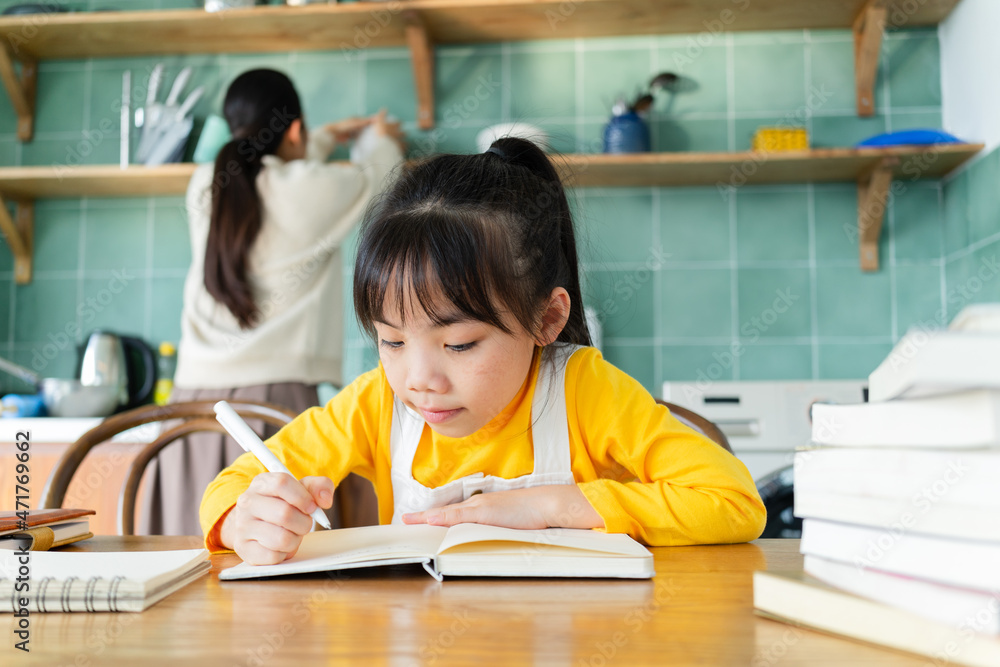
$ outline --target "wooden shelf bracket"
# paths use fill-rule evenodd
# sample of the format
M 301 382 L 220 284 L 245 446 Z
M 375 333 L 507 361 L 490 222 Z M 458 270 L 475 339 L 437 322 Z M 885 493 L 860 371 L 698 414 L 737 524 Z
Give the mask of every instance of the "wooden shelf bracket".
M 417 11 L 409 10 L 404 12 L 405 30 L 406 41 L 409 48 L 414 75 L 415 87 L 417 99 L 417 121 L 419 129 L 428 130 L 434 127 L 435 102 L 434 97 L 434 46 L 425 24 Z
M 881 43 L 885 26 L 887 13 L 886 0 L 869 0 L 856 17 L 853 26 L 855 62 L 856 103 L 858 116 L 869 117 L 875 114 L 874 90 L 877 76 Z
M 895 166 L 899 163 L 898 158 L 884 158 L 868 177 L 858 180 L 858 238 L 861 270 L 867 272 L 876 272 L 879 268 L 878 246 Z
M 19 58 L 21 65 L 21 72 L 19 77 L 14 66 L 14 59 L 4 44 L 0 42 L 0 77 L 11 101 L 13 107 L 18 117 L 18 137 L 20 141 L 31 141 L 33 134 L 33 129 L 36 85 L 37 75 L 37 60 L 25 57 Z
M 32 274 L 34 202 L 30 201 L 15 201 L 16 213 L 13 219 L 10 215 L 6 202 L 0 197 L 0 229 L 5 237 L 15 259 L 15 280 L 17 284 L 27 284 L 31 282 Z

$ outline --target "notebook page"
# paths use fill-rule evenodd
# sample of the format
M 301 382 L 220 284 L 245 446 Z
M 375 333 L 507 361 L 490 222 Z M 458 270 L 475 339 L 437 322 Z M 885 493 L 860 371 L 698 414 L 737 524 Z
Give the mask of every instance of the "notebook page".
M 254 566 L 243 563 L 223 571 L 221 579 L 258 577 L 324 571 L 347 565 L 365 566 L 378 564 L 382 561 L 408 559 L 412 562 L 433 557 L 448 529 L 443 527 L 424 525 L 400 525 L 393 524 L 312 532 L 305 536 L 299 549 L 294 557 L 277 565 Z
M 441 544 L 438 553 L 442 553 L 449 549 L 465 544 L 476 542 L 514 542 L 523 544 L 546 545 L 591 551 L 609 555 L 647 557 L 651 555 L 647 549 L 626 535 L 620 534 L 610 534 L 592 530 L 553 528 L 538 530 L 522 530 L 475 524 L 460 524 L 450 528 L 447 536 Z
M 317 531 L 306 535 L 296 555 L 283 564 L 288 564 L 317 559 L 340 562 L 359 562 L 372 559 L 402 556 L 432 556 L 447 532 L 447 528 L 425 525 L 405 525 L 392 524 L 343 529 L 332 531 Z
M 60 552 L 56 551 L 30 552 L 30 580 L 38 582 L 50 577 L 56 582 L 62 582 L 72 577 L 84 582 L 96 577 L 108 582 L 122 576 L 125 581 L 120 584 L 121 591 L 143 593 L 195 567 L 198 563 L 207 559 L 209 553 L 205 549 L 129 552 Z M 16 552 L 2 551 L 0 555 L 0 578 L 12 579 L 16 577 L 20 563 Z

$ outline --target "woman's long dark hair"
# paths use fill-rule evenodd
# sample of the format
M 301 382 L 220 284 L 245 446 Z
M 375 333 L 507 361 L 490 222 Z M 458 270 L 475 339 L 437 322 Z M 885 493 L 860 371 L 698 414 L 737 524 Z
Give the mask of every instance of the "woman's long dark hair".
M 290 79 L 280 72 L 267 69 L 258 69 L 245 72 L 236 78 L 227 90 L 223 112 L 234 138 L 222 147 L 216 159 L 211 190 L 212 196 L 210 225 L 204 261 L 204 283 L 208 292 L 234 315 L 242 329 L 252 328 L 259 312 L 247 276 L 249 253 L 261 229 L 261 205 L 256 187 L 256 180 L 263 156 L 275 153 L 291 123 L 302 116 L 299 98 Z
M 367 334 L 375 338 L 374 321 L 384 321 L 383 310 L 387 296 L 394 300 L 401 318 L 406 310 L 406 294 L 412 289 L 416 300 L 433 322 L 444 325 L 449 314 L 435 307 L 434 294 L 442 293 L 463 316 L 495 326 L 508 333 L 513 333 L 502 319 L 502 311 L 510 312 L 524 329 L 536 336 L 540 329 L 543 312 L 553 288 L 564 287 L 570 295 L 571 305 L 568 321 L 556 341 L 589 346 L 590 338 L 583 312 L 574 229 L 567 198 L 555 168 L 543 152 L 532 142 L 513 138 L 498 139 L 486 153 L 475 155 L 440 155 L 406 170 L 392 188 L 373 206 L 362 228 L 354 275 L 354 305 L 360 324 Z

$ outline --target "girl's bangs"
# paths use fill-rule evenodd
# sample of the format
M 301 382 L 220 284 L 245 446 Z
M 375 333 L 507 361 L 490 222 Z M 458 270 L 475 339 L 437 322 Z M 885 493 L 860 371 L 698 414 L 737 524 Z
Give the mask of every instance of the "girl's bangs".
M 394 216 L 369 229 L 359 254 L 359 274 L 355 276 L 355 305 L 360 324 L 369 336 L 375 337 L 374 325 L 376 321 L 386 322 L 385 310 L 393 306 L 401 319 L 400 326 L 405 326 L 405 318 L 420 309 L 435 325 L 443 326 L 463 320 L 479 321 L 494 326 L 507 333 L 512 333 L 497 306 L 517 303 L 512 294 L 518 281 L 509 247 L 476 216 L 424 214 L 420 215 Z

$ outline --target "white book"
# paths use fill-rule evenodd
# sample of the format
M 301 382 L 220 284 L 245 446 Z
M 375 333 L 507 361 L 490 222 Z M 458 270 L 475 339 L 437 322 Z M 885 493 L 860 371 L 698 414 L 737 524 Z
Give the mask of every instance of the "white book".
M 757 613 L 770 618 L 933 658 L 935 665 L 965 665 L 971 667 L 997 667 L 1000 663 L 1000 639 L 967 627 L 957 628 L 910 613 L 848 592 L 828 585 L 803 572 L 776 572 L 758 571 L 753 574 L 754 604 Z
M 898 342 L 888 356 L 869 376 L 869 401 L 877 402 L 903 398 L 917 398 L 975 389 L 1000 389 L 1000 334 L 959 331 L 912 329 Z
M 847 496 L 879 498 L 906 501 L 914 512 L 921 512 L 931 505 L 940 503 L 975 508 L 991 507 L 1000 513 L 1000 494 L 997 489 L 1000 478 L 1000 449 L 987 450 L 876 448 L 848 447 L 823 447 L 797 451 L 794 458 L 794 484 L 796 493 L 821 493 Z
M 982 303 L 965 306 L 947 327 L 951 330 L 1000 333 L 1000 303 Z
M 886 446 L 945 448 L 944 447 L 1000 447 L 1000 390 L 974 390 L 927 398 L 844 405 L 816 403 L 812 407 L 812 441 L 817 444 L 836 446 Z
M 244 563 L 222 571 L 219 579 L 232 580 L 399 564 L 421 564 L 429 574 L 440 580 L 445 576 L 650 578 L 654 575 L 652 553 L 626 535 L 587 530 L 554 528 L 541 530 L 519 530 L 476 524 L 461 524 L 451 527 L 393 524 L 313 532 L 305 536 L 295 556 L 279 564 L 254 566 Z
M 861 567 L 807 554 L 804 558 L 804 571 L 826 583 L 850 592 L 956 628 L 967 627 L 981 633 L 995 635 L 1000 634 L 1000 590 L 995 592 L 949 586 L 908 576 Z
M 794 515 L 805 519 L 814 518 L 898 531 L 907 531 L 918 534 L 1000 543 L 1000 513 L 996 508 L 949 505 L 943 501 L 914 503 L 913 499 L 891 499 L 806 491 L 796 488 L 794 496 Z
M 803 523 L 800 550 L 802 554 L 822 557 L 854 566 L 914 577 L 951 586 L 1000 591 L 1000 544 L 973 540 L 935 537 L 908 532 L 904 529 L 887 530 L 815 519 L 805 519 Z
M 53 551 L 31 552 L 27 560 L 28 576 L 20 575 L 21 557 L 16 551 L 0 551 L 0 612 L 13 612 L 26 607 L 30 613 L 38 612 L 119 611 L 137 612 L 142 611 L 192 581 L 208 573 L 211 567 L 206 549 L 189 550 L 114 552 L 63 552 Z

